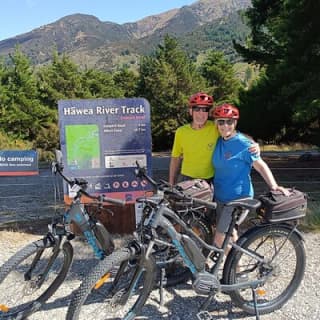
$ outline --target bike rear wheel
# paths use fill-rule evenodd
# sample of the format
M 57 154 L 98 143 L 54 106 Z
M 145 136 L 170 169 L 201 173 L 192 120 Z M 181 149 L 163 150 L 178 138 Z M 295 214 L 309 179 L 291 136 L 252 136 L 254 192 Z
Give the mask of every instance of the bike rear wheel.
M 0 267 L 0 319 L 23 319 L 40 309 L 43 303 L 51 297 L 65 279 L 71 264 L 73 255 L 73 250 L 71 244 L 67 241 L 63 246 L 62 250 L 57 247 L 48 243 L 47 237 L 29 244 L 19 251 Z M 48 261 L 54 256 L 52 264 L 45 277 L 42 277 L 48 265 Z M 58 250 L 55 257 L 54 254 L 54 250 Z
M 102 319 L 133 319 L 140 314 L 145 303 L 154 285 L 155 277 L 155 263 L 152 258 L 145 260 L 142 258 L 133 256 L 128 248 L 123 248 L 115 252 L 100 262 L 95 267 L 74 293 L 69 306 L 66 319 L 69 320 L 84 319 L 86 320 L 93 319 L 97 320 Z
M 269 225 L 262 227 L 258 227 L 247 233 L 239 240 L 238 244 L 243 248 L 248 250 L 264 259 L 265 263 L 259 262 L 244 253 L 232 249 L 227 259 L 224 270 L 224 282 L 227 284 L 232 284 L 243 281 L 257 280 L 266 277 L 265 283 L 257 291 L 257 306 L 259 313 L 263 314 L 271 312 L 280 308 L 291 298 L 299 286 L 303 278 L 305 269 L 306 259 L 304 244 L 300 234 L 296 231 L 292 232 L 292 227 L 284 225 Z M 230 293 L 231 300 L 239 307 L 250 314 L 255 314 L 255 310 L 251 288 L 234 291 Z

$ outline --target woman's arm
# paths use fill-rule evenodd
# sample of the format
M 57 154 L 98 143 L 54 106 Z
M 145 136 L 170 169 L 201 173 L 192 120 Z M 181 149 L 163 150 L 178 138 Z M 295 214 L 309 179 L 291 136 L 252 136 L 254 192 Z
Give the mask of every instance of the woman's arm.
M 268 185 L 271 190 L 276 190 L 281 191 L 284 195 L 288 196 L 290 194 L 289 190 L 283 187 L 278 185 L 270 169 L 266 163 L 261 159 L 259 159 L 253 162 L 253 166 L 259 173 L 263 178 Z

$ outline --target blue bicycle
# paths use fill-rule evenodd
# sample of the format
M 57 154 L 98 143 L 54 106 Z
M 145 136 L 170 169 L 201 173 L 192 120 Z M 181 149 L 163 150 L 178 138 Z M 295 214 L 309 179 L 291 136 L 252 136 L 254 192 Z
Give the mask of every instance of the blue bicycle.
M 124 201 L 117 199 L 107 197 L 103 195 L 91 195 L 86 192 L 87 181 L 83 179 L 70 179 L 62 173 L 63 164 L 59 161 L 52 163 L 52 171 L 54 175 L 59 174 L 68 185 L 72 196 L 72 201 L 67 211 L 55 217 L 49 225 L 47 234 L 41 239 L 29 244 L 16 253 L 0 267 L 0 319 L 25 319 L 33 313 L 40 309 L 43 304 L 49 299 L 64 281 L 71 266 L 73 255 L 73 247 L 71 242 L 75 237 L 72 225 L 76 225 L 80 230 L 93 250 L 96 257 L 101 260 L 110 254 L 114 249 L 114 244 L 111 236 L 107 230 L 97 218 L 99 210 L 95 210 L 95 214 L 89 213 L 82 201 L 83 196 L 91 199 L 98 208 L 103 206 L 106 202 L 118 205 L 125 205 Z

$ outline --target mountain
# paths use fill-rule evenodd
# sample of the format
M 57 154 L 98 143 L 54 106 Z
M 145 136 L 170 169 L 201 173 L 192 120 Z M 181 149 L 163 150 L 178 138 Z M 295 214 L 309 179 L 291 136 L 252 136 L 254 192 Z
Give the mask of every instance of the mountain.
M 248 28 L 244 25 L 238 11 L 245 9 L 250 5 L 251 0 L 200 0 L 189 6 L 185 6 L 156 15 L 150 16 L 133 23 L 118 24 L 111 22 L 103 22 L 91 15 L 77 14 L 66 16 L 53 23 L 45 25 L 31 31 L 6 40 L 0 41 L 0 55 L 5 56 L 14 51 L 17 45 L 29 57 L 34 64 L 42 64 L 50 61 L 54 50 L 68 54 L 74 61 L 82 66 L 108 70 L 120 64 L 134 65 L 138 63 L 140 55 L 151 53 L 157 46 L 165 34 L 169 34 L 177 38 L 178 40 L 189 53 L 196 56 L 209 48 L 223 50 L 233 59 L 237 58 L 232 48 L 231 39 L 242 40 L 248 33 Z

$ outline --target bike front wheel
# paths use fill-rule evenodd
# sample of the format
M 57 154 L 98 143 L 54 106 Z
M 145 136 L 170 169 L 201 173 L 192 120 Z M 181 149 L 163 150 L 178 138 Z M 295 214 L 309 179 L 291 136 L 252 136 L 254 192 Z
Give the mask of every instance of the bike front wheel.
M 154 285 L 156 272 L 155 267 L 155 262 L 151 256 L 147 261 L 141 257 L 134 257 L 128 248 L 123 248 L 114 252 L 96 265 L 79 287 L 74 293 L 67 312 L 66 320 L 72 320 L 83 319 L 87 320 L 92 319 L 96 320 L 103 319 L 133 319 L 140 314 L 145 303 Z
M 256 289 L 257 303 L 258 312 L 262 314 L 271 312 L 280 308 L 291 298 L 299 286 L 304 276 L 306 261 L 304 243 L 300 234 L 287 225 L 267 225 L 263 227 L 258 227 L 248 232 L 240 238 L 238 244 L 243 248 L 263 259 L 262 263 L 242 252 L 232 249 L 228 257 L 225 265 L 223 279 L 226 284 L 233 284 L 246 281 L 261 279 L 266 279 L 263 285 Z M 230 292 L 230 297 L 235 304 L 249 314 L 255 314 L 252 289 L 248 288 Z
M 48 239 L 45 238 L 29 244 L 20 250 L 1 266 L 0 271 L 0 319 L 23 319 L 40 309 L 43 303 L 52 296 L 64 280 L 71 264 L 73 255 L 73 249 L 69 242 L 64 243 L 62 250 L 53 244 L 49 244 Z M 52 263 L 49 266 L 50 258 Z

